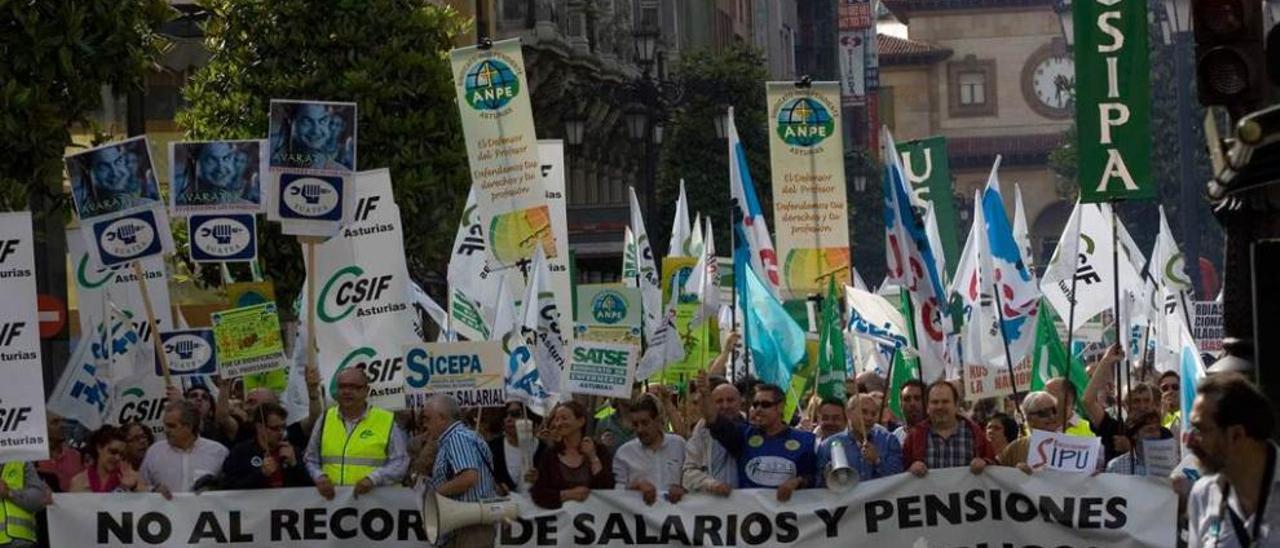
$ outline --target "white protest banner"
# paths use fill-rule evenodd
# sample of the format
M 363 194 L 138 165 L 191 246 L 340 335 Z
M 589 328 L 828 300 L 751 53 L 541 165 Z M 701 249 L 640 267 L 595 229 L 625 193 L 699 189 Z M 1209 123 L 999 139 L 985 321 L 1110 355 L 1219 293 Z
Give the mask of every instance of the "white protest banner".
M 261 304 L 211 313 L 216 350 L 219 360 L 219 372 L 222 378 L 232 378 L 284 368 L 288 366 L 284 353 L 282 335 L 275 302 Z
M 1222 351 L 1223 327 L 1223 303 L 1211 301 L 1196 301 L 1194 305 L 1193 326 L 1193 336 L 1198 348 L 1203 352 L 1215 353 Z
M 1171 474 L 1181 461 L 1178 440 L 1174 438 L 1166 439 L 1142 439 L 1142 461 L 1146 468 L 1148 476 L 1167 478 Z
M 217 360 L 216 345 L 212 329 L 202 328 L 161 332 L 161 345 L 168 358 L 170 373 L 175 376 L 188 375 L 211 375 L 217 373 Z M 156 375 L 162 375 L 157 361 Z
M 1079 437 L 1066 434 L 1037 430 L 1032 430 L 1027 459 L 1027 464 L 1034 470 L 1049 469 L 1067 472 L 1090 474 L 1097 470 L 1102 456 L 1101 439 L 1096 437 Z
M 48 458 L 39 323 L 37 312 L 37 285 L 35 275 L 33 226 L 31 212 L 0 213 L 0 461 L 34 461 Z
M 538 154 L 541 164 L 540 172 L 550 217 L 551 229 L 554 235 L 556 248 L 553 255 L 547 257 L 548 268 L 550 272 L 549 287 L 554 294 L 558 310 L 565 311 L 573 310 L 572 284 L 570 279 L 569 260 L 569 242 L 567 230 L 567 210 L 565 161 L 564 156 L 564 143 L 560 140 L 539 140 L 538 145 Z M 573 330 L 564 330 L 563 336 L 567 342 L 572 342 L 574 335 Z
M 267 212 L 269 220 L 281 223 L 283 233 L 288 235 L 331 236 L 352 216 L 357 143 L 357 105 L 353 103 L 285 100 L 271 99 L 269 113 L 269 166 Z
M 487 247 L 492 268 L 496 270 L 528 263 L 539 241 L 549 257 L 554 257 L 559 250 L 542 181 L 530 96 L 532 89 L 527 80 L 519 39 L 511 39 L 486 45 L 455 49 L 450 54 L 455 87 L 479 214 L 489 243 Z
M 110 424 L 119 426 L 132 422 L 139 422 L 150 428 L 157 440 L 164 439 L 163 414 L 168 401 L 166 397 L 164 378 L 146 370 L 145 374 L 132 375 L 114 385 L 115 393 L 112 399 L 112 409 L 108 420 Z M 134 353 L 141 354 L 150 347 L 140 347 Z
M 563 546 L 793 546 L 811 548 L 862 546 L 910 547 L 1115 546 L 1161 548 L 1175 545 L 1176 498 L 1168 483 L 1134 476 L 1070 474 L 1048 471 L 1028 476 L 1012 468 L 991 467 L 977 476 L 965 468 L 934 470 L 922 479 L 905 474 L 861 483 L 849 492 L 837 493 L 821 489 L 798 490 L 787 503 L 778 503 L 773 490 L 740 489 L 725 498 L 688 494 L 677 504 L 645 505 L 636 491 L 595 490 L 584 503 L 568 502 L 559 510 L 541 510 L 520 496 L 520 519 L 500 532 L 498 547 Z
M 567 369 L 566 391 L 570 393 L 625 398 L 629 398 L 638 360 L 638 348 L 632 345 L 628 345 L 580 340 L 573 343 L 566 369 Z
M 318 361 L 322 382 L 331 387 L 331 394 L 336 398 L 335 381 L 337 372 L 346 367 L 358 367 L 365 371 L 370 381 L 370 403 L 388 409 L 401 409 L 404 405 L 403 345 L 422 341 L 413 330 L 415 310 L 409 303 L 409 277 L 404 253 L 402 228 L 399 210 L 394 201 L 389 170 L 382 169 L 357 173 L 355 209 L 351 222 L 343 226 L 337 235 L 316 246 L 316 273 L 311 278 L 317 280 L 315 322 Z M 302 310 L 311 305 L 304 300 Z
M 127 266 L 105 269 L 90 254 L 78 228 L 67 229 L 67 241 L 72 272 L 68 274 L 74 276 L 79 330 L 80 337 L 92 332 L 105 321 L 108 301 L 132 318 L 145 344 L 150 345 L 150 329 L 145 320 L 144 305 L 140 288 L 133 270 Z M 157 256 L 141 260 L 141 265 L 147 279 L 147 291 L 151 300 L 158 328 L 163 331 L 173 327 L 165 264 L 162 257 Z
M 455 397 L 462 407 L 502 407 L 505 402 L 505 386 L 504 375 L 507 365 L 507 358 L 500 341 L 468 341 L 470 342 L 422 343 L 404 346 L 404 353 L 407 371 L 405 375 L 405 405 L 409 407 L 421 407 L 429 396 L 435 394 L 449 394 Z
M 91 547 L 167 546 L 171 547 L 268 546 L 275 548 L 320 548 L 376 545 L 380 548 L 420 548 L 426 545 L 417 495 L 407 488 L 379 488 L 356 499 L 351 488 L 337 487 L 333 500 L 323 500 L 312 487 L 243 491 L 216 491 L 199 494 L 175 493 L 171 501 L 152 493 L 57 494 L 49 509 L 50 546 L 86 548 Z
M 802 298 L 822 292 L 833 277 L 838 285 L 850 284 L 851 258 L 849 247 L 848 216 L 841 124 L 841 91 L 839 82 L 816 82 L 802 87 L 793 82 L 768 82 L 766 86 L 768 98 L 770 126 L 769 141 L 773 187 L 774 217 L 784 293 L 791 298 Z

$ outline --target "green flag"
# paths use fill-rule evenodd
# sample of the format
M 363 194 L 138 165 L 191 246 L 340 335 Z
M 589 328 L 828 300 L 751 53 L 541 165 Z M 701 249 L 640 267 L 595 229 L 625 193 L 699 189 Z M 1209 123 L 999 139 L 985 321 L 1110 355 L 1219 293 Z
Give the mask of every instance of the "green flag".
M 1089 380 L 1084 363 L 1078 358 L 1070 357 L 1065 346 L 1059 337 L 1055 324 L 1059 320 L 1047 301 L 1042 299 L 1037 320 L 1036 340 L 1031 372 L 1031 390 L 1043 390 L 1049 380 L 1056 377 L 1065 377 L 1071 381 L 1076 394 L 1077 409 L 1083 414 L 1082 404 L 1084 392 Z
M 841 400 L 845 398 L 844 382 L 845 378 L 845 350 L 840 318 L 835 281 L 833 277 L 829 279 L 827 294 L 823 302 L 821 325 L 821 333 L 819 341 L 818 374 L 818 395 L 822 398 L 832 398 Z
M 902 388 L 908 380 L 919 377 L 918 368 L 918 358 L 908 358 L 903 355 L 901 348 L 894 354 L 888 397 L 888 405 L 896 417 L 903 417 L 900 405 L 900 397 Z M 914 318 L 908 292 L 902 288 L 899 293 L 900 309 L 907 325 L 913 325 Z M 913 330 L 909 330 L 908 336 L 913 347 L 916 343 Z

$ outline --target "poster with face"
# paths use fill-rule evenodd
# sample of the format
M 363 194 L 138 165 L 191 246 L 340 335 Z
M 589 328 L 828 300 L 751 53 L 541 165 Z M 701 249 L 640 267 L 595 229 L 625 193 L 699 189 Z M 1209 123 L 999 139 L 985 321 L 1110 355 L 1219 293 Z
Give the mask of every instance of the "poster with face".
M 272 100 L 270 110 L 269 138 L 270 144 L 270 167 L 275 168 L 299 168 L 329 171 L 354 172 L 356 164 L 356 104 L 348 103 Z
M 65 157 L 77 217 L 82 220 L 100 217 L 159 203 L 160 195 L 145 135 L 126 140 L 111 143 Z
M 169 149 L 171 177 L 170 208 L 176 214 L 205 213 L 256 213 L 262 210 L 262 185 L 266 177 L 267 150 L 266 142 L 261 140 L 234 140 L 229 141 L 181 142 L 171 143 Z

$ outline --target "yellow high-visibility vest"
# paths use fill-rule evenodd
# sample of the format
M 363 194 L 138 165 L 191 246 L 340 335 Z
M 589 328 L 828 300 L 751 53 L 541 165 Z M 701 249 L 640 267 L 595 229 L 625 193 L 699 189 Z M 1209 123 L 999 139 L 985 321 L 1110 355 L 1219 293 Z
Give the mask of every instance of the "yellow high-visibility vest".
M 0 519 L 0 544 L 7 544 L 17 539 L 35 542 L 37 538 L 36 531 L 36 521 L 34 515 L 18 505 L 10 498 L 5 498 L 3 502 L 3 519 Z M 23 488 L 25 481 L 25 462 L 10 462 L 4 464 L 0 476 L 11 493 Z
M 387 462 L 388 449 L 394 424 L 394 415 L 388 411 L 370 406 L 365 415 L 348 436 L 343 420 L 336 406 L 326 411 L 320 444 L 320 462 L 322 471 L 334 485 L 354 485 Z

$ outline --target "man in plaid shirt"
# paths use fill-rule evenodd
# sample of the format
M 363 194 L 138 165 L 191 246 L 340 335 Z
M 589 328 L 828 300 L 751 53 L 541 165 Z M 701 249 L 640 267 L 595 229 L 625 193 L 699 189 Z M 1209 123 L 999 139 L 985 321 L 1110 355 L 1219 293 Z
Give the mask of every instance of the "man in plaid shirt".
M 987 465 L 994 462 L 993 450 L 982 428 L 975 422 L 958 414 L 957 407 L 959 392 L 955 386 L 943 379 L 930 384 L 927 391 L 927 407 L 928 419 L 918 424 L 909 431 L 903 451 L 909 472 L 918 477 L 923 477 L 929 469 L 968 466 L 973 473 L 981 473 Z

